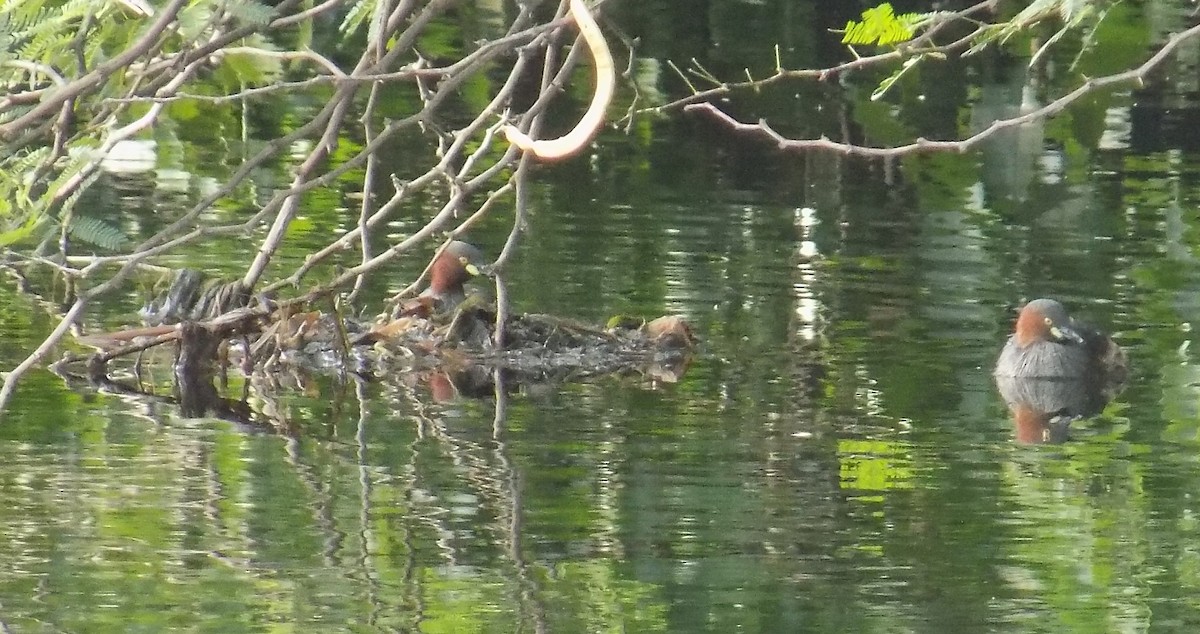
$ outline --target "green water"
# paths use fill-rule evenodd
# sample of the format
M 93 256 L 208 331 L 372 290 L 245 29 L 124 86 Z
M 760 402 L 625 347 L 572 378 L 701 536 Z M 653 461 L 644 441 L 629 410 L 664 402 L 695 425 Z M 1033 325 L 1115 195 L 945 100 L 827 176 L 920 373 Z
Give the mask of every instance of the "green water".
M 638 375 L 520 385 L 471 397 L 434 398 L 435 374 L 367 381 L 310 378 L 280 387 L 248 385 L 236 375 L 222 391 L 231 409 L 208 418 L 184 419 L 172 401 L 169 373 L 151 368 L 141 385 L 157 399 L 67 383 L 44 370 L 27 377 L 0 429 L 0 621 L 17 632 L 299 631 L 546 632 L 1030 632 L 1191 631 L 1200 625 L 1200 367 L 1190 323 L 1200 306 L 1198 154 L 1168 128 L 1128 126 L 1142 111 L 1115 97 L 1112 117 L 1096 109 L 1000 139 L 974 154 L 918 157 L 890 166 L 837 156 L 777 154 L 760 143 L 738 143 L 700 121 L 681 116 L 656 122 L 651 143 L 613 133 L 586 159 L 536 173 L 531 224 L 508 279 L 517 308 L 599 322 L 614 314 L 683 314 L 703 341 L 683 380 L 666 384 Z M 989 374 L 1020 300 L 1056 296 L 1078 315 L 1114 332 L 1131 357 L 1131 383 L 1101 415 L 1075 422 L 1061 444 L 1022 444 Z M 726 34 L 695 35 L 736 5 L 748 31 L 778 20 L 770 41 L 807 25 L 803 3 L 711 4 L 707 13 L 634 8 L 622 2 L 612 18 L 645 25 L 649 54 L 680 56 Z M 49 331 L 45 305 L 0 286 L 0 360 L 11 367 Z M 912 131 L 978 115 L 990 99 L 1019 104 L 1021 82 L 994 81 L 954 113 L 933 113 Z M 309 198 L 294 241 L 322 244 L 341 218 L 326 193 Z M 97 308 L 89 324 L 132 324 L 144 292 L 132 290 Z M 217 271 L 240 271 L 250 246 L 209 244 L 193 263 Z M 471 237 L 486 253 L 498 253 L 510 218 L 498 215 Z M 378 295 L 401 288 L 424 263 L 412 258 L 372 291 Z M 723 63 L 735 68 L 762 50 L 735 47 Z M 780 125 L 798 131 L 817 116 L 805 108 Z M 964 86 L 935 75 L 923 81 L 949 95 Z M 409 231 L 428 209 L 413 209 L 391 229 Z M 788 101 L 765 99 L 761 107 L 780 118 Z M 126 196 L 113 213 L 131 213 L 139 199 Z M 132 188 L 128 176 L 98 185 Z

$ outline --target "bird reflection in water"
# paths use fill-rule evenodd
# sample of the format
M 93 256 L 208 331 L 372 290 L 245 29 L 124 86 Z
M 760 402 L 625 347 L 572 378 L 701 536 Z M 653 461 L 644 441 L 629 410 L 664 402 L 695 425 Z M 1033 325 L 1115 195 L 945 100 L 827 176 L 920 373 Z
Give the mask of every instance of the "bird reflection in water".
M 999 390 L 1009 409 L 1017 442 L 1024 444 L 1060 443 L 1068 440 L 1070 424 L 1074 421 L 1099 414 L 1120 389 L 1121 385 L 1094 378 L 1027 378 L 996 376 Z

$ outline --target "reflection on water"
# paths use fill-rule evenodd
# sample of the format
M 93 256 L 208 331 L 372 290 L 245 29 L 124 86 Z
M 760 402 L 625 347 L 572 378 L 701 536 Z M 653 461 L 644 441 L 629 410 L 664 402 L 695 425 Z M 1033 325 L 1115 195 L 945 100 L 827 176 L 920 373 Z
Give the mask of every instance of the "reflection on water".
M 262 631 L 759 631 L 1086 632 L 1197 628 L 1200 614 L 1192 598 L 1200 586 L 1199 363 L 1190 341 L 1200 282 L 1192 229 L 1198 220 L 1195 157 L 1180 153 L 1136 155 L 1085 119 L 1068 124 L 1103 139 L 1099 156 L 1081 156 L 1080 140 L 1039 153 L 1027 131 L 978 155 L 918 157 L 901 168 L 826 156 L 779 156 L 756 144 L 742 148 L 697 126 L 627 154 L 628 137 L 618 137 L 584 161 L 540 172 L 528 236 L 508 280 L 518 308 L 601 323 L 613 314 L 685 314 L 702 342 L 687 371 L 496 386 L 494 377 L 427 372 L 372 381 L 295 375 L 261 386 L 232 375 L 219 394 L 231 411 L 198 419 L 181 417 L 168 375 L 154 368 L 109 385 L 68 385 L 47 371 L 29 378 L 0 428 L 0 591 L 3 625 L 16 631 Z M 1132 380 L 1119 396 L 1065 384 L 996 385 L 990 373 L 1011 322 L 1009 307 L 1041 295 L 1084 308 L 1131 351 Z M 0 357 L 11 367 L 47 329 L 40 305 L 4 286 Z M 500 222 L 471 237 L 495 254 L 508 227 Z M 99 313 L 114 321 L 130 319 L 138 301 L 125 296 Z M 198 264 L 218 268 L 240 258 L 215 246 Z M 1023 90 L 985 92 L 980 110 L 1009 94 L 1019 99 Z M 1036 154 L 1047 173 L 1018 160 Z M 1100 120 L 1124 120 L 1116 106 Z
M 1013 423 L 1016 441 L 1023 443 L 1062 442 L 1068 438 L 1070 425 L 1074 420 L 1099 414 L 1113 397 L 1116 386 L 1107 385 L 1102 381 L 1085 379 L 1049 378 L 1020 378 L 997 376 L 996 380 L 1001 394 L 1007 404 Z
M 1166 441 L 1148 358 L 1179 333 L 1168 324 L 1140 326 L 1127 303 L 1097 304 L 1089 312 L 1132 336 L 1135 382 L 1116 402 L 1127 414 L 1098 414 L 1104 402 L 1086 391 L 992 384 L 991 368 L 1009 325 L 1012 294 L 995 267 L 1008 254 L 990 239 L 991 218 L 850 207 L 838 222 L 766 205 L 693 207 L 648 201 L 639 210 L 667 225 L 707 227 L 659 236 L 635 222 L 606 248 L 577 253 L 578 269 L 563 269 L 564 284 L 529 288 L 518 301 L 581 314 L 624 312 L 628 289 L 688 314 L 703 339 L 699 356 L 676 383 L 621 376 L 496 390 L 490 378 L 432 372 L 368 383 L 310 376 L 290 386 L 249 386 L 247 424 L 182 419 L 169 402 L 116 394 L 69 393 L 51 380 L 34 381 L 3 433 L 1 482 L 8 504 L 0 516 L 9 625 L 51 622 L 65 629 L 123 623 L 133 615 L 161 630 L 182 622 L 217 630 L 265 628 L 275 622 L 435 630 L 640 631 L 979 629 L 1062 631 L 1064 614 L 1101 630 L 1114 622 L 1140 626 L 1166 604 L 1182 623 L 1195 617 L 1175 599 L 1196 578 L 1172 565 L 1197 535 L 1183 518 L 1197 473 L 1188 421 L 1175 421 Z M 588 269 L 627 261 L 647 247 L 638 277 L 593 289 Z M 1105 261 L 1128 246 L 1114 239 L 1087 255 Z M 1072 297 L 1105 298 L 1105 285 L 1074 285 Z M 563 257 L 531 248 L 522 267 Z M 1072 442 L 1043 450 L 1017 443 L 1068 439 Z M 564 232 L 574 236 L 573 212 L 563 212 Z M 246 387 L 234 382 L 223 395 L 236 400 Z M 36 400 L 55 393 L 53 407 Z

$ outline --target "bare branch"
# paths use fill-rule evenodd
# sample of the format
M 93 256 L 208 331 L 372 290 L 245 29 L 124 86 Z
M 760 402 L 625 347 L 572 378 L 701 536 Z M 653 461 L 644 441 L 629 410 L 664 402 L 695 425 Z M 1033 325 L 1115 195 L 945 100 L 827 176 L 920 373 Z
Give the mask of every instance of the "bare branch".
M 915 39 L 893 50 L 866 57 L 860 57 L 829 68 L 788 70 L 783 68 L 776 57 L 775 72 L 766 78 L 736 82 L 723 82 L 693 61 L 693 71 L 714 84 L 713 88 L 700 90 L 688 79 L 686 74 L 673 62 L 668 63 L 690 88 L 691 95 L 658 106 L 637 110 L 633 114 L 656 114 L 683 108 L 688 105 L 712 100 L 736 92 L 747 90 L 757 90 L 781 82 L 800 79 L 815 79 L 821 81 L 849 72 L 929 54 L 949 54 L 967 49 L 983 30 L 982 25 L 970 33 L 948 44 L 938 45 L 933 40 L 945 27 L 960 19 L 966 20 L 974 14 L 993 11 L 996 0 L 985 0 L 961 11 L 945 15 Z
M 544 160 L 557 160 L 573 155 L 585 147 L 603 124 L 607 107 L 612 98 L 615 86 L 614 62 L 603 35 L 582 0 L 570 0 L 570 14 L 575 20 L 580 30 L 582 38 L 591 52 L 594 62 L 596 78 L 593 98 L 586 112 L 573 129 L 560 138 L 535 140 L 515 126 L 504 126 L 503 131 L 508 141 L 524 151 Z
M 949 141 L 935 141 L 919 138 L 908 144 L 886 148 L 865 147 L 832 141 L 826 138 L 807 140 L 787 138 L 777 132 L 764 120 L 752 124 L 740 122 L 710 103 L 690 104 L 684 107 L 685 112 L 706 114 L 732 130 L 765 139 L 781 150 L 790 151 L 816 149 L 870 157 L 895 157 L 914 152 L 933 151 L 968 151 L 1001 131 L 1053 116 L 1087 95 L 1106 88 L 1131 82 L 1139 85 L 1184 42 L 1200 34 L 1200 26 L 1196 26 L 1171 36 L 1158 51 L 1138 67 L 1123 72 L 1088 80 L 1075 89 L 1041 107 L 1012 118 L 994 121 L 986 128 L 964 139 Z

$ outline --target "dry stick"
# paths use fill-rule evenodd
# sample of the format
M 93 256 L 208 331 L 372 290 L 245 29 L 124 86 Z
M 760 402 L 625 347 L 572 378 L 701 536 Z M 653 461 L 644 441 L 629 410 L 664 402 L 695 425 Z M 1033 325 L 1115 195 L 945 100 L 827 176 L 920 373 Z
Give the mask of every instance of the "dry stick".
M 387 17 L 390 13 L 399 16 L 404 10 L 400 5 L 392 9 L 392 0 L 378 0 L 372 18 L 372 22 L 387 26 Z M 368 52 L 373 52 L 373 57 L 376 64 L 383 60 L 387 52 L 388 35 L 385 29 L 376 29 L 376 36 L 373 42 L 368 42 Z M 368 120 L 364 113 L 364 124 Z
M 295 16 L 286 16 L 275 20 L 266 25 L 253 25 L 239 28 L 228 32 L 199 47 L 186 52 L 182 61 L 186 63 L 204 59 L 219 52 L 229 44 L 240 40 L 261 30 L 270 30 L 291 24 Z M 408 71 L 400 71 L 395 73 L 384 73 L 366 76 L 354 76 L 339 80 L 335 78 L 325 77 L 323 81 L 309 80 L 277 84 L 267 87 L 245 91 L 239 94 L 254 94 L 269 92 L 277 87 L 305 87 L 311 85 L 331 82 L 337 84 L 345 82 L 367 83 L 379 80 L 404 78 Z M 406 4 L 397 9 L 388 21 L 390 27 L 384 32 L 389 34 L 395 31 L 403 20 L 407 18 L 406 7 L 412 4 L 412 0 L 406 0 Z M 168 57 L 144 68 L 143 73 L 162 71 L 164 68 L 177 66 L 177 59 Z M 282 13 L 300 0 L 285 0 L 276 7 L 276 13 Z M 219 96 L 215 97 L 187 94 L 188 98 L 203 99 L 224 99 Z M 432 69 L 429 73 L 437 73 L 439 69 Z M 153 83 L 149 88 L 154 89 Z
M 111 263 L 120 263 L 125 266 L 206 235 L 222 235 L 250 230 L 281 205 L 286 194 L 292 194 L 292 190 L 281 191 L 259 211 L 246 221 L 221 227 L 194 227 L 195 220 L 221 198 L 230 194 L 236 186 L 248 178 L 253 170 L 282 150 L 298 140 L 306 138 L 327 120 L 333 109 L 332 103 L 328 105 L 311 120 L 285 136 L 266 143 L 257 155 L 241 165 L 223 186 L 206 195 L 178 219 L 143 242 L 130 255 L 98 257 L 92 259 L 92 263 L 81 270 L 81 275 L 86 275 L 93 269 Z M 174 238 L 168 238 L 188 228 L 192 228 L 190 232 Z
M 233 235 L 250 231 L 270 215 L 279 209 L 287 198 L 324 186 L 364 162 L 367 155 L 364 151 L 329 172 L 286 190 L 278 191 L 258 212 L 245 221 L 221 226 L 192 228 L 190 232 L 168 239 L 169 235 L 177 234 L 185 228 L 193 226 L 193 221 L 220 198 L 227 195 L 259 165 L 297 139 L 305 138 L 327 119 L 328 112 L 323 112 L 296 130 L 267 144 L 258 154 L 243 164 L 224 185 L 204 198 L 171 225 L 144 242 L 137 251 L 124 256 L 107 256 L 90 258 L 90 264 L 79 271 L 79 275 L 88 275 L 91 270 L 106 264 L 136 265 L 144 259 L 211 235 Z
M 234 46 L 221 49 L 213 53 L 210 57 L 217 59 L 233 54 L 237 54 L 289 61 L 299 60 L 312 62 L 328 71 L 330 76 L 340 79 L 346 77 L 345 73 L 331 60 L 315 51 L 310 50 L 294 51 L 279 51 L 247 46 Z
M 100 169 L 102 160 L 118 141 L 129 136 L 154 122 L 162 108 L 156 104 L 149 112 L 130 125 L 121 128 L 109 136 L 98 154 L 75 174 L 56 192 L 52 203 L 61 202 L 86 184 L 91 175 Z M 208 60 L 202 56 L 195 56 L 193 48 L 192 52 L 186 52 L 175 56 L 176 66 L 182 66 L 178 72 L 170 73 L 166 83 L 156 90 L 156 96 L 171 96 L 202 66 L 208 64 Z M 152 237 L 151 241 L 178 230 L 186 219 L 186 216 Z M 234 179 L 232 183 L 228 183 L 221 193 L 215 193 L 211 200 L 215 202 L 217 198 L 232 189 L 241 179 Z M 106 116 L 115 116 L 128 105 L 124 102 Z M 141 79 L 136 77 L 128 93 L 132 95 Z M 115 256 L 114 261 L 127 261 L 131 256 Z M 293 3 L 294 0 L 287 0 L 280 5 L 281 9 Z M 80 277 L 87 274 L 89 269 L 79 270 Z M 159 100 L 155 103 L 167 103 L 167 100 Z M 156 43 L 150 48 L 154 48 L 161 45 Z M 211 19 L 215 24 L 217 16 Z M 186 60 L 191 55 L 191 61 Z M 205 208 L 211 203 L 205 203 Z M 221 37 L 214 34 L 214 38 Z
M 253 288 L 281 244 L 287 229 L 299 208 L 301 198 L 300 194 L 293 194 L 286 197 L 275 216 L 275 220 L 259 248 L 253 261 L 240 282 L 245 289 Z M 335 136 L 349 109 L 353 90 L 339 91 L 332 101 L 334 105 L 333 112 L 326 125 L 325 133 L 297 170 L 292 183 L 292 189 L 296 189 L 305 183 L 332 149 L 336 141 L 328 137 Z
M 5 112 L 14 107 L 36 103 L 41 100 L 43 96 L 53 90 L 49 88 L 40 88 L 29 90 L 24 92 L 7 95 L 0 99 L 0 113 Z
M 208 63 L 208 52 L 220 53 L 220 47 L 258 30 L 258 26 L 249 26 L 221 35 L 214 35 L 211 41 L 203 46 L 174 56 L 167 66 L 184 66 L 181 71 L 168 74 L 166 84 L 156 90 L 156 95 L 148 100 L 155 103 L 166 103 L 173 100 L 170 96 L 175 95 L 179 85 L 199 67 Z M 248 165 L 244 165 L 219 191 L 213 192 L 183 217 L 150 239 L 147 243 L 152 243 L 178 231 L 219 198 L 228 195 L 258 164 L 275 155 L 277 149 L 290 144 L 290 140 L 306 136 L 317 124 L 311 123 L 288 135 L 289 143 L 269 143 Z M 276 7 L 276 11 L 285 11 L 297 1 L 286 0 Z M 129 256 L 115 256 L 107 260 L 125 262 Z M 132 97 L 113 101 L 134 103 Z M 246 227 L 257 225 L 257 221 L 244 223 Z M 323 66 L 330 67 L 330 62 L 325 60 Z M 150 82 L 151 89 L 156 82 Z
M 535 140 L 515 126 L 506 126 L 503 130 L 509 142 L 535 157 L 545 160 L 555 160 L 569 157 L 584 148 L 595 135 L 603 124 L 606 111 L 614 92 L 615 80 L 614 62 L 602 33 L 582 0 L 569 0 L 570 14 L 574 19 L 593 57 L 596 77 L 593 98 L 584 115 L 570 132 L 560 138 Z
M 287 198 L 325 185 L 364 162 L 368 153 L 364 151 L 351 158 L 326 174 L 278 192 L 254 215 L 245 221 L 225 226 L 196 228 L 186 236 L 164 243 L 168 236 L 177 233 L 182 229 L 193 225 L 193 221 L 220 198 L 229 194 L 235 186 L 247 178 L 252 170 L 297 140 L 308 137 L 318 127 L 326 122 L 334 109 L 335 104 L 330 103 L 309 122 L 285 136 L 267 143 L 257 155 L 241 165 L 224 186 L 206 196 L 179 219 L 143 243 L 135 254 L 92 258 L 92 267 L 115 262 L 126 262 L 162 252 L 161 245 L 176 246 L 205 235 L 224 235 L 253 229 L 268 215 L 278 210 Z M 377 139 L 377 143 L 390 132 L 400 127 L 394 124 Z M 154 252 L 143 252 L 150 249 Z
M 571 140 L 572 148 L 560 143 L 580 130 L 585 121 L 581 121 L 571 133 L 554 141 L 538 142 L 529 141 L 512 179 L 515 189 L 514 221 L 504 246 L 494 265 L 497 309 L 493 338 L 495 349 L 505 349 L 506 327 L 511 310 L 503 270 L 515 253 L 520 235 L 526 227 L 528 204 L 528 176 L 532 157 L 544 158 L 538 153 L 544 148 L 555 153 L 565 150 L 569 153 L 577 151 L 583 147 L 576 140 Z M 557 74 L 551 70 L 555 65 L 555 51 L 548 50 L 543 63 L 542 89 L 538 101 L 548 100 L 549 88 L 555 85 L 559 75 L 572 66 L 571 59 L 578 51 L 578 47 L 573 47 L 571 54 Z M 599 57 L 588 33 L 583 31 L 584 27 L 576 4 L 580 0 L 571 0 L 571 9 L 580 25 L 584 40 L 593 51 L 593 58 Z M 536 101 L 528 128 L 535 132 L 540 125 L 543 112 Z M 526 135 L 519 134 L 518 141 L 513 141 L 512 126 L 508 126 L 504 129 L 513 145 L 520 147 L 519 140 Z M 597 93 L 602 91 L 599 84 L 603 83 L 597 60 Z M 589 15 L 590 25 L 595 26 Z M 593 98 L 592 107 L 598 102 Z M 611 72 L 611 57 L 609 57 L 609 66 Z M 589 119 L 587 114 L 582 119 Z M 585 8 L 581 11 L 586 14 Z
M 176 63 L 152 82 L 150 76 L 144 73 L 131 72 L 137 66 L 137 62 L 132 62 L 123 74 L 130 78 L 125 93 L 127 97 L 137 95 L 141 90 L 150 93 L 167 92 L 159 88 L 149 87 L 148 84 L 155 83 L 165 86 L 172 84 L 190 64 L 183 61 L 186 53 L 181 51 L 170 58 Z M 89 120 L 94 122 L 119 121 L 129 107 L 129 103 L 111 102 L 102 98 L 93 113 L 89 115 Z M 150 58 L 160 52 L 169 38 L 164 37 L 157 41 L 142 56 Z M 219 32 L 217 21 L 218 17 L 213 15 L 204 26 L 203 30 L 213 29 L 214 33 Z M 194 59 L 191 63 L 194 72 Z M 86 136 L 85 130 L 80 136 Z M 97 89 L 97 93 L 103 92 Z
M 71 326 L 82 312 L 87 303 L 84 297 L 79 297 L 58 325 L 36 350 L 10 372 L 4 375 L 3 385 L 0 389 L 0 412 L 5 409 L 14 392 L 17 380 L 44 357 L 51 349 L 69 330 Z
M 242 101 L 249 97 L 262 96 L 278 92 L 291 93 L 328 84 L 336 84 L 344 82 L 370 83 L 375 80 L 369 77 L 337 77 L 329 75 L 320 75 L 304 80 L 276 82 L 266 86 L 253 87 L 222 95 L 206 95 L 180 91 L 167 97 L 137 95 L 126 97 L 112 97 L 103 99 L 103 103 L 168 103 L 182 101 L 194 101 L 213 104 L 219 104 L 235 101 Z
M 459 236 L 467 232 L 476 224 L 486 216 L 494 204 L 514 189 L 511 178 L 510 181 L 489 193 L 483 202 L 476 211 L 452 231 L 453 235 Z
M 89 180 L 99 169 L 102 162 L 118 142 L 153 124 L 162 109 L 161 107 L 152 107 L 149 112 L 139 118 L 134 122 L 116 130 L 107 136 L 104 143 L 94 156 L 57 189 L 48 202 L 52 206 L 59 205 L 85 187 Z M 54 126 L 55 139 L 51 155 L 45 163 L 36 170 L 33 177 L 34 181 L 40 180 L 42 173 L 48 171 L 54 160 L 65 153 L 67 121 L 74 108 L 74 97 L 63 101 L 58 121 Z M 195 71 L 198 65 L 194 62 L 174 75 L 161 91 L 165 93 L 178 89 Z M 121 105 L 110 111 L 102 110 L 93 120 L 113 120 L 128 106 Z M 64 221 L 60 241 L 60 249 L 65 256 L 67 249 L 66 237 L 69 223 Z M 141 78 L 135 78 L 129 91 L 135 91 Z M 161 47 L 161 42 L 154 42 L 149 49 Z
M 524 150 L 525 154 L 519 164 L 513 179 L 516 188 L 514 221 L 504 247 L 495 264 L 497 311 L 493 339 L 494 345 L 499 349 L 504 348 L 506 325 L 511 311 L 506 285 L 503 280 L 502 271 L 515 252 L 519 236 L 526 228 L 528 209 L 528 172 L 531 157 L 550 160 L 569 156 L 584 148 L 600 127 L 615 84 L 613 60 L 598 26 L 591 17 L 581 0 L 570 0 L 570 11 L 579 26 L 583 40 L 593 56 L 596 75 L 596 86 L 592 101 L 584 115 L 570 133 L 556 139 L 535 141 L 512 125 L 502 128 L 511 144 Z M 542 93 L 538 102 L 548 99 L 550 87 L 556 84 L 556 79 L 551 71 L 554 56 L 548 53 L 543 69 Z M 539 102 L 530 110 L 536 113 L 530 123 L 530 129 L 535 130 L 539 126 L 541 115 Z M 560 72 L 564 73 L 571 65 L 571 59 L 579 50 L 575 46 Z
M 223 33 L 217 32 L 204 44 L 162 60 L 152 66 L 148 64 L 143 69 L 143 74 L 158 73 L 158 77 L 148 83 L 145 88 L 147 92 L 156 91 L 159 85 L 169 80 L 173 74 L 171 70 L 205 59 L 232 43 L 240 41 L 260 31 L 276 28 L 278 20 L 263 24 L 250 24 Z M 275 14 L 279 14 L 289 10 L 295 5 L 300 3 L 300 0 L 284 0 L 274 7 Z M 215 12 L 210 20 L 213 25 L 222 19 L 222 14 Z
M 335 86 L 351 83 L 363 84 L 410 79 L 423 77 L 440 78 L 455 74 L 466 62 L 473 62 L 473 56 L 491 51 L 508 42 L 504 40 L 493 40 L 485 47 L 477 50 L 466 58 L 446 67 L 429 67 L 417 68 L 410 64 L 401 70 L 377 73 L 342 75 L 322 75 L 302 80 L 277 82 L 267 86 L 254 87 L 223 95 L 212 95 L 180 92 L 168 97 L 146 96 L 113 97 L 104 99 L 105 103 L 166 103 L 189 100 L 218 104 L 230 101 L 239 101 L 252 96 L 260 96 L 280 92 L 287 92 L 331 84 Z M 32 91 L 0 99 L 0 112 L 11 99 L 14 105 L 37 101 L 41 91 Z M 315 58 L 312 54 L 297 54 L 296 57 Z M 524 33 L 520 36 L 506 39 L 528 38 L 530 34 Z M 328 59 L 322 65 L 328 64 Z
M 38 74 L 43 75 L 53 83 L 57 88 L 61 88 L 67 85 L 67 80 L 53 67 L 43 64 L 26 60 L 7 60 L 0 62 L 0 66 L 6 66 L 15 68 L 25 71 L 31 75 Z M 31 76 L 30 81 L 31 85 L 36 83 Z M 10 99 L 14 96 L 10 95 L 6 99 Z
M 79 170 L 68 178 L 49 200 L 49 204 L 53 206 L 59 205 L 84 188 L 94 174 L 99 171 L 103 162 L 116 146 L 120 142 L 149 127 L 156 121 L 164 108 L 165 104 L 153 104 L 146 113 L 134 121 L 111 132 L 105 139 L 103 144 Z M 200 66 L 200 62 L 193 62 L 176 75 L 161 91 L 168 94 L 184 84 L 196 71 Z M 63 222 L 61 230 L 60 249 L 64 257 L 67 252 L 66 238 L 69 227 L 69 222 Z M 64 110 L 70 102 L 64 103 Z
M 71 196 L 79 188 L 100 168 L 103 161 L 118 144 L 152 125 L 164 109 L 165 104 L 157 103 L 151 106 L 146 113 L 134 121 L 112 132 L 91 159 L 64 183 L 51 200 L 51 204 L 57 204 Z M 182 85 L 197 71 L 201 64 L 197 62 L 189 65 L 170 82 L 162 91 L 168 93 Z
M 312 181 L 309 177 L 330 152 L 336 143 L 337 134 L 348 111 L 353 96 L 357 89 L 357 85 L 341 85 L 331 101 L 334 106 L 322 137 L 312 150 L 298 169 L 293 181 L 291 191 L 297 192 L 284 197 L 267 236 L 263 241 L 251 265 L 243 277 L 242 282 L 243 288 L 253 288 L 280 246 L 289 225 L 299 207 L 301 197 L 298 189 L 307 182 Z M 354 71 L 359 72 L 369 64 L 369 52 L 365 52 Z
M 32 182 L 41 182 L 43 178 L 66 152 L 65 143 L 65 138 L 69 124 L 70 116 L 73 110 L 73 100 L 65 100 L 62 105 L 59 115 L 53 127 L 55 137 L 50 154 L 34 169 L 27 181 Z M 67 80 L 52 67 L 42 64 L 21 60 L 9 60 L 4 62 L 0 62 L 0 66 L 9 66 L 23 70 L 31 75 L 36 74 L 44 75 L 51 80 L 56 87 L 61 88 L 67 85 Z M 0 112 L 6 109 L 0 102 Z
M 359 242 L 362 262 L 369 261 L 372 256 L 372 250 L 369 231 L 367 231 L 367 224 L 372 214 L 372 204 L 374 200 L 374 190 L 376 186 L 376 175 L 379 169 L 376 154 L 368 154 L 362 188 L 362 199 L 357 227 L 360 237 Z M 375 110 L 379 93 L 379 84 L 373 84 L 362 120 L 364 127 L 364 138 L 368 144 L 372 141 L 376 133 L 373 123 L 373 114 Z M 365 285 L 366 275 L 360 275 L 355 278 L 352 290 L 347 298 L 347 302 L 353 302 L 357 297 Z
M 368 155 L 362 189 L 362 200 L 358 224 L 360 240 L 361 261 L 365 262 L 371 259 L 373 250 L 371 246 L 370 234 L 367 230 L 367 222 L 371 216 L 376 184 L 376 176 L 379 168 L 377 154 L 373 152 Z M 374 119 L 380 92 L 381 82 L 374 82 L 371 86 L 371 90 L 365 110 L 360 119 L 364 129 L 364 137 L 368 145 L 373 141 L 376 134 Z M 380 28 L 374 42 L 368 43 L 374 52 L 375 60 L 377 64 L 385 57 L 387 46 L 387 38 L 384 31 Z M 366 284 L 366 275 L 360 275 L 355 278 L 353 289 L 346 298 L 346 302 L 354 302 Z M 373 19 L 383 22 L 390 5 L 390 0 L 378 2 Z M 401 7 L 396 7 L 399 12 Z
M 524 230 L 527 220 L 528 198 L 528 176 L 531 159 L 527 156 L 522 158 L 514 175 L 515 187 L 514 221 L 503 249 L 495 264 L 496 275 L 495 279 L 496 297 L 496 315 L 493 342 L 495 348 L 501 350 L 505 348 L 506 328 L 511 310 L 506 284 L 504 280 L 503 269 L 515 252 L 519 236 Z
M 344 0 L 327 0 L 320 4 L 292 15 L 278 18 L 270 23 L 269 28 L 273 29 L 301 22 L 307 19 L 313 18 L 327 11 L 334 9 L 339 8 L 344 4 Z
M 401 55 L 415 49 L 417 40 L 431 21 L 453 6 L 456 0 L 430 0 L 421 12 L 414 17 L 411 14 L 414 9 L 414 0 L 403 0 L 388 18 L 382 31 L 386 33 L 400 33 L 395 42 L 371 70 L 380 70 L 392 67 Z

